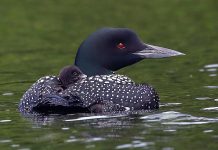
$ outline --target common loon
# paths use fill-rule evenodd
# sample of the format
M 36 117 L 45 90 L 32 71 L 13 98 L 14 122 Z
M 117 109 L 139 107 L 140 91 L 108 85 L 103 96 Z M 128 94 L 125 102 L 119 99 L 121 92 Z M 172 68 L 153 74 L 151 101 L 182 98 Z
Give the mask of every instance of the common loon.
M 146 84 L 137 84 L 126 76 L 122 75 L 114 74 L 114 71 L 137 62 L 145 58 L 159 58 L 175 56 L 185 54 L 172 50 L 143 43 L 133 31 L 125 28 L 103 28 L 90 35 L 81 45 L 78 50 L 75 61 L 75 65 L 88 77 L 72 84 L 69 82 L 71 78 L 70 74 L 71 74 L 70 68 L 62 71 L 63 75 L 64 75 L 62 79 L 55 77 L 46 77 L 36 82 L 24 95 L 20 103 L 20 111 L 31 110 L 30 112 L 37 110 L 41 110 L 38 112 L 43 112 L 49 110 L 48 113 L 88 112 L 99 112 L 133 110 L 151 110 L 159 108 L 159 99 L 158 95 L 152 87 Z M 64 90 L 59 90 L 60 84 L 65 86 Z M 65 79 L 68 83 L 63 84 Z M 27 106 L 24 110 L 22 106 Z

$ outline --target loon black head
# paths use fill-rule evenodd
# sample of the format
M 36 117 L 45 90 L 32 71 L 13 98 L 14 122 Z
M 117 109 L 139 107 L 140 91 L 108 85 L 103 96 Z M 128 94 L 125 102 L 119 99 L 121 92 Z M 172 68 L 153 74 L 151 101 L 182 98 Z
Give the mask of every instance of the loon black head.
M 103 28 L 98 30 L 92 34 L 81 44 L 79 48 L 76 56 L 75 65 L 79 67 L 86 75 L 90 76 L 97 75 L 110 74 L 117 70 L 140 61 L 141 60 L 147 58 L 161 58 L 175 56 L 180 55 L 184 55 L 184 54 L 176 51 L 165 48 L 160 47 L 147 44 L 141 41 L 137 35 L 132 30 L 125 28 Z
M 60 80 L 63 85 L 63 87 L 67 88 L 70 85 L 86 77 L 86 75 L 82 73 L 82 72 L 78 67 L 71 65 L 72 66 L 67 66 L 63 68 L 60 72 L 59 77 Z

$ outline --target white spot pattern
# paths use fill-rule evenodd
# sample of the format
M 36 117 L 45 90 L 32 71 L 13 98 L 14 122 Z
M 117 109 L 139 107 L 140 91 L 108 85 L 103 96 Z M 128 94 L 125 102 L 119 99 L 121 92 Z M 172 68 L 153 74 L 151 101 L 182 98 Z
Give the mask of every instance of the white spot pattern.
M 146 84 L 136 84 L 129 78 L 123 75 L 113 74 L 110 75 L 98 75 L 86 78 L 79 82 L 77 82 L 65 90 L 59 92 L 58 90 L 61 84 L 58 78 L 54 76 L 47 76 L 41 78 L 28 89 L 25 93 L 22 98 L 19 106 L 19 110 L 24 113 L 33 113 L 33 108 L 39 106 L 39 104 L 44 103 L 45 105 L 45 95 L 49 94 L 57 95 L 64 99 L 67 95 L 70 99 L 74 99 L 75 93 L 78 93 L 79 99 L 80 99 L 81 107 L 87 108 L 96 103 L 103 102 L 104 106 L 104 112 L 117 110 L 120 111 L 142 110 L 155 109 L 159 109 L 159 98 L 157 94 L 154 89 L 150 86 Z M 68 105 L 68 103 L 60 100 L 60 105 Z

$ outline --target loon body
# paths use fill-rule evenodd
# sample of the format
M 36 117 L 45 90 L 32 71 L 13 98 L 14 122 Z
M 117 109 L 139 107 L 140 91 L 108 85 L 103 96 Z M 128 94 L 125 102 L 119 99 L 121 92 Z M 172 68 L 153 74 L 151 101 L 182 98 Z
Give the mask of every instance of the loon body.
M 106 112 L 115 111 L 138 110 L 151 110 L 159 108 L 159 99 L 158 95 L 152 87 L 146 84 L 137 84 L 127 77 L 123 75 L 114 74 L 114 71 L 135 63 L 147 58 L 159 58 L 175 56 L 185 54 L 172 50 L 152 45 L 146 44 L 140 40 L 138 36 L 131 30 L 124 28 L 103 28 L 90 35 L 80 46 L 76 55 L 75 64 L 78 68 L 67 67 L 62 70 L 60 74 L 60 78 L 56 77 L 46 77 L 42 78 L 38 81 L 26 92 L 21 100 L 19 107 L 21 112 L 26 112 L 31 113 L 37 110 L 39 112 L 57 113 L 86 112 Z M 76 72 L 79 74 L 74 74 L 71 72 Z M 84 74 L 88 76 L 84 79 Z
M 84 80 L 80 81 L 82 82 L 77 82 L 65 90 L 61 92 L 61 94 L 66 95 L 73 93 L 81 93 L 79 94 L 83 107 L 88 107 L 93 104 L 98 104 L 98 101 L 95 101 L 101 99 L 100 103 L 105 104 L 105 107 L 103 111 L 104 112 L 111 111 L 106 109 L 107 105 L 105 102 L 109 102 L 109 104 L 113 104 L 117 106 L 119 108 L 126 108 L 123 110 L 149 110 L 158 109 L 159 107 L 159 98 L 155 90 L 150 86 L 146 84 L 135 84 L 133 81 L 126 77 L 121 75 L 115 75 L 111 74 L 113 75 L 98 75 L 89 77 Z M 114 106 L 112 105 L 108 105 L 109 106 Z

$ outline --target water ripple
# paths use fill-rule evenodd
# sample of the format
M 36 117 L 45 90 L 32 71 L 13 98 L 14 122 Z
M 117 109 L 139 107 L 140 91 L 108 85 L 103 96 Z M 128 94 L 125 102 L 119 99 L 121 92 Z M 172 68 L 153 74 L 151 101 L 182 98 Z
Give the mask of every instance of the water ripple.
M 17 149 L 20 150 L 32 150 L 29 148 L 20 148 L 22 149 Z
M 98 137 L 92 137 L 94 138 L 89 138 L 85 141 L 87 142 L 91 142 L 104 141 L 105 139 L 106 138 Z
M 218 68 L 218 64 L 207 64 L 209 65 L 205 65 L 204 68 Z
M 12 144 L 11 147 L 16 148 L 20 146 L 19 144 Z
M 205 130 L 202 132 L 206 133 L 210 133 L 214 131 L 215 130 Z
M 218 87 L 218 86 L 203 86 L 206 88 L 213 89 L 217 89 Z
M 218 70 L 215 68 L 210 68 L 212 69 L 207 69 L 208 72 L 216 72 Z
M 11 122 L 13 120 L 0 120 L 0 123 Z
M 150 115 L 141 117 L 140 119 L 142 119 L 147 122 L 161 122 L 161 124 L 174 125 L 193 125 L 204 124 L 218 122 L 218 118 L 214 118 L 198 117 L 193 116 L 188 114 L 184 114 L 179 112 L 171 111 L 167 111 L 169 112 L 164 112 L 157 114 Z
M 213 98 L 207 97 L 198 97 L 200 98 L 196 98 L 194 99 L 201 100 L 211 100 Z
M 2 94 L 4 96 L 11 96 L 15 94 L 11 92 L 7 92 Z
M 134 148 L 147 147 L 151 145 L 154 145 L 154 142 L 144 142 L 137 140 L 139 141 L 133 141 L 132 143 L 128 144 L 124 144 L 116 146 L 116 149 L 130 149 Z
M 201 109 L 203 110 L 210 111 L 218 111 L 218 107 L 210 107 L 206 108 Z
M 162 150 L 174 150 L 174 148 L 172 147 L 166 147 L 162 148 Z
M 208 75 L 211 77 L 216 77 L 217 75 L 216 71 L 217 73 L 218 64 L 208 64 L 210 65 L 205 65 L 204 68 L 198 70 L 201 72 L 205 72 L 205 71 L 211 74 Z
M 127 115 L 122 115 L 112 116 L 108 116 L 103 115 L 99 116 L 95 116 L 81 117 L 75 119 L 71 119 L 63 120 L 67 122 L 80 121 L 87 120 L 100 119 L 113 118 L 126 116 Z
M 9 139 L 4 139 L 6 140 L 0 140 L 0 143 L 9 143 L 13 141 Z
M 64 127 L 60 129 L 64 130 L 69 130 L 71 128 L 66 127 Z
M 71 137 L 64 142 L 70 143 L 74 142 L 83 141 L 87 143 L 98 142 L 98 141 L 102 141 L 106 140 L 106 139 L 102 137 L 98 137 L 84 138 L 86 139 L 82 138 L 78 139 L 73 136 L 69 136 Z
M 216 74 L 209 74 L 210 77 L 214 77 L 218 75 Z
M 69 139 L 64 142 L 70 143 L 79 141 L 79 139 Z
M 204 121 L 206 122 L 200 121 L 196 122 L 164 122 L 161 124 L 170 125 L 197 125 L 204 124 L 208 124 L 209 122 Z
M 181 105 L 183 103 L 161 103 L 160 106 L 161 107 L 174 106 Z

